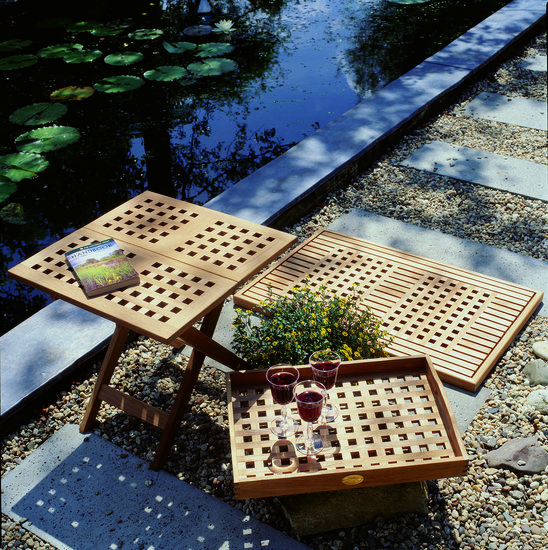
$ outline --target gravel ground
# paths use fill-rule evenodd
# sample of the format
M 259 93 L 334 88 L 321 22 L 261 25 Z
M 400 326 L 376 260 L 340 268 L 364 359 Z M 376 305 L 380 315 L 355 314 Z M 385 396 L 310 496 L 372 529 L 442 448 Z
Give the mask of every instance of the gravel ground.
M 487 78 L 467 89 L 455 104 L 404 139 L 351 184 L 330 195 L 313 213 L 288 230 L 302 238 L 354 207 L 548 261 L 546 242 L 546 203 L 399 166 L 403 159 L 427 141 L 438 140 L 495 152 L 546 164 L 546 132 L 472 119 L 463 115 L 463 107 L 482 90 L 546 101 L 546 76 L 523 69 L 522 58 L 547 51 L 545 32 Z M 548 450 L 548 418 L 528 408 L 526 397 L 537 388 L 529 386 L 522 368 L 534 358 L 532 348 L 534 342 L 548 339 L 548 318 L 536 315 L 510 346 L 484 384 L 493 392 L 463 436 L 471 460 L 467 476 L 428 482 L 429 510 L 427 517 L 408 515 L 395 522 L 380 519 L 370 524 L 299 539 L 316 550 L 386 548 L 536 549 L 545 548 L 548 534 L 548 477 L 545 473 L 518 476 L 507 470 L 487 468 L 484 453 L 514 438 L 534 435 Z M 233 494 L 224 373 L 205 366 L 165 468 L 169 472 L 297 539 L 275 498 L 236 501 Z M 17 465 L 65 423 L 79 423 L 96 379 L 98 363 L 77 375 L 59 394 L 36 406 L 31 420 L 20 426 L 2 440 L 2 476 Z M 168 410 L 187 361 L 182 354 L 173 354 L 171 348 L 140 337 L 126 347 L 113 380 L 116 387 L 150 403 Z M 124 414 L 110 406 L 102 406 L 94 432 L 147 461 L 151 459 L 159 437 L 159 431 Z M 54 548 L 2 514 L 2 548 Z

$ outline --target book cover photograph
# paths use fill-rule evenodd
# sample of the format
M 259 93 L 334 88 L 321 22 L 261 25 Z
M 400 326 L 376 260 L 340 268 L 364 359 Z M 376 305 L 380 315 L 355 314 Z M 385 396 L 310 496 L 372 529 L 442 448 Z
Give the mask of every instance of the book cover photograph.
M 66 253 L 65 257 L 68 264 L 80 282 L 86 294 L 90 297 L 110 292 L 117 289 L 138 284 L 139 276 L 126 256 L 114 239 L 110 238 L 106 240 L 81 247 Z

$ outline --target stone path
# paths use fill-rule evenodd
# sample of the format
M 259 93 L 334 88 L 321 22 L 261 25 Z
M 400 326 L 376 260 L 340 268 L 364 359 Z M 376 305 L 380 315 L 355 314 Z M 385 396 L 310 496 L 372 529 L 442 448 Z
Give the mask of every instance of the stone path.
M 477 184 L 533 198 L 548 200 L 548 166 L 520 159 L 510 158 L 501 155 L 467 147 L 458 147 L 451 144 L 440 142 L 432 142 L 422 147 L 404 161 L 402 165 L 436 173 Z
M 458 147 L 452 144 L 440 142 L 433 142 L 425 145 L 404 160 L 402 165 L 441 174 L 457 179 L 529 197 L 548 201 L 548 167 L 545 165 L 467 147 Z M 503 124 L 516 125 L 539 130 L 547 131 L 547 107 L 545 102 L 522 98 L 482 92 L 467 105 L 464 111 L 466 115 L 495 121 Z M 534 63 L 535 70 L 546 71 L 546 67 L 538 63 Z
M 511 97 L 499 94 L 482 92 L 466 106 L 465 113 L 468 115 L 504 123 L 517 125 L 547 131 L 547 106 L 545 102 L 525 98 L 515 97 Z

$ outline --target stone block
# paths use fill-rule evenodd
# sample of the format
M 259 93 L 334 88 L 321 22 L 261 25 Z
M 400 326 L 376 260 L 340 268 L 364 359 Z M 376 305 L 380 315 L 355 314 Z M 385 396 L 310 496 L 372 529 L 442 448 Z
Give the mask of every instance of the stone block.
M 391 518 L 410 513 L 424 515 L 428 513 L 426 482 L 411 482 L 409 483 L 331 491 L 279 497 L 280 502 L 285 513 L 295 531 L 301 536 L 323 532 L 335 529 L 349 528 L 373 521 L 378 517 Z

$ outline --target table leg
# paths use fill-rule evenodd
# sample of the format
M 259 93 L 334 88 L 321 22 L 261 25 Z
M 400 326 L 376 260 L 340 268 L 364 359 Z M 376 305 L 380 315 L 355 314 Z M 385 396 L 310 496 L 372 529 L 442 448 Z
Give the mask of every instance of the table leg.
M 206 355 L 198 350 L 193 349 L 177 393 L 176 398 L 171 410 L 153 461 L 150 465 L 151 470 L 158 470 L 166 459 L 172 446 L 173 442 L 197 380 Z M 213 335 L 223 305 L 222 303 L 203 318 L 200 332 L 209 337 Z
M 127 339 L 129 332 L 129 328 L 119 325 L 117 325 L 108 348 L 104 359 L 91 397 L 82 421 L 80 425 L 80 432 L 85 433 L 90 429 L 95 420 L 102 402 L 99 395 L 103 386 L 108 385 Z

